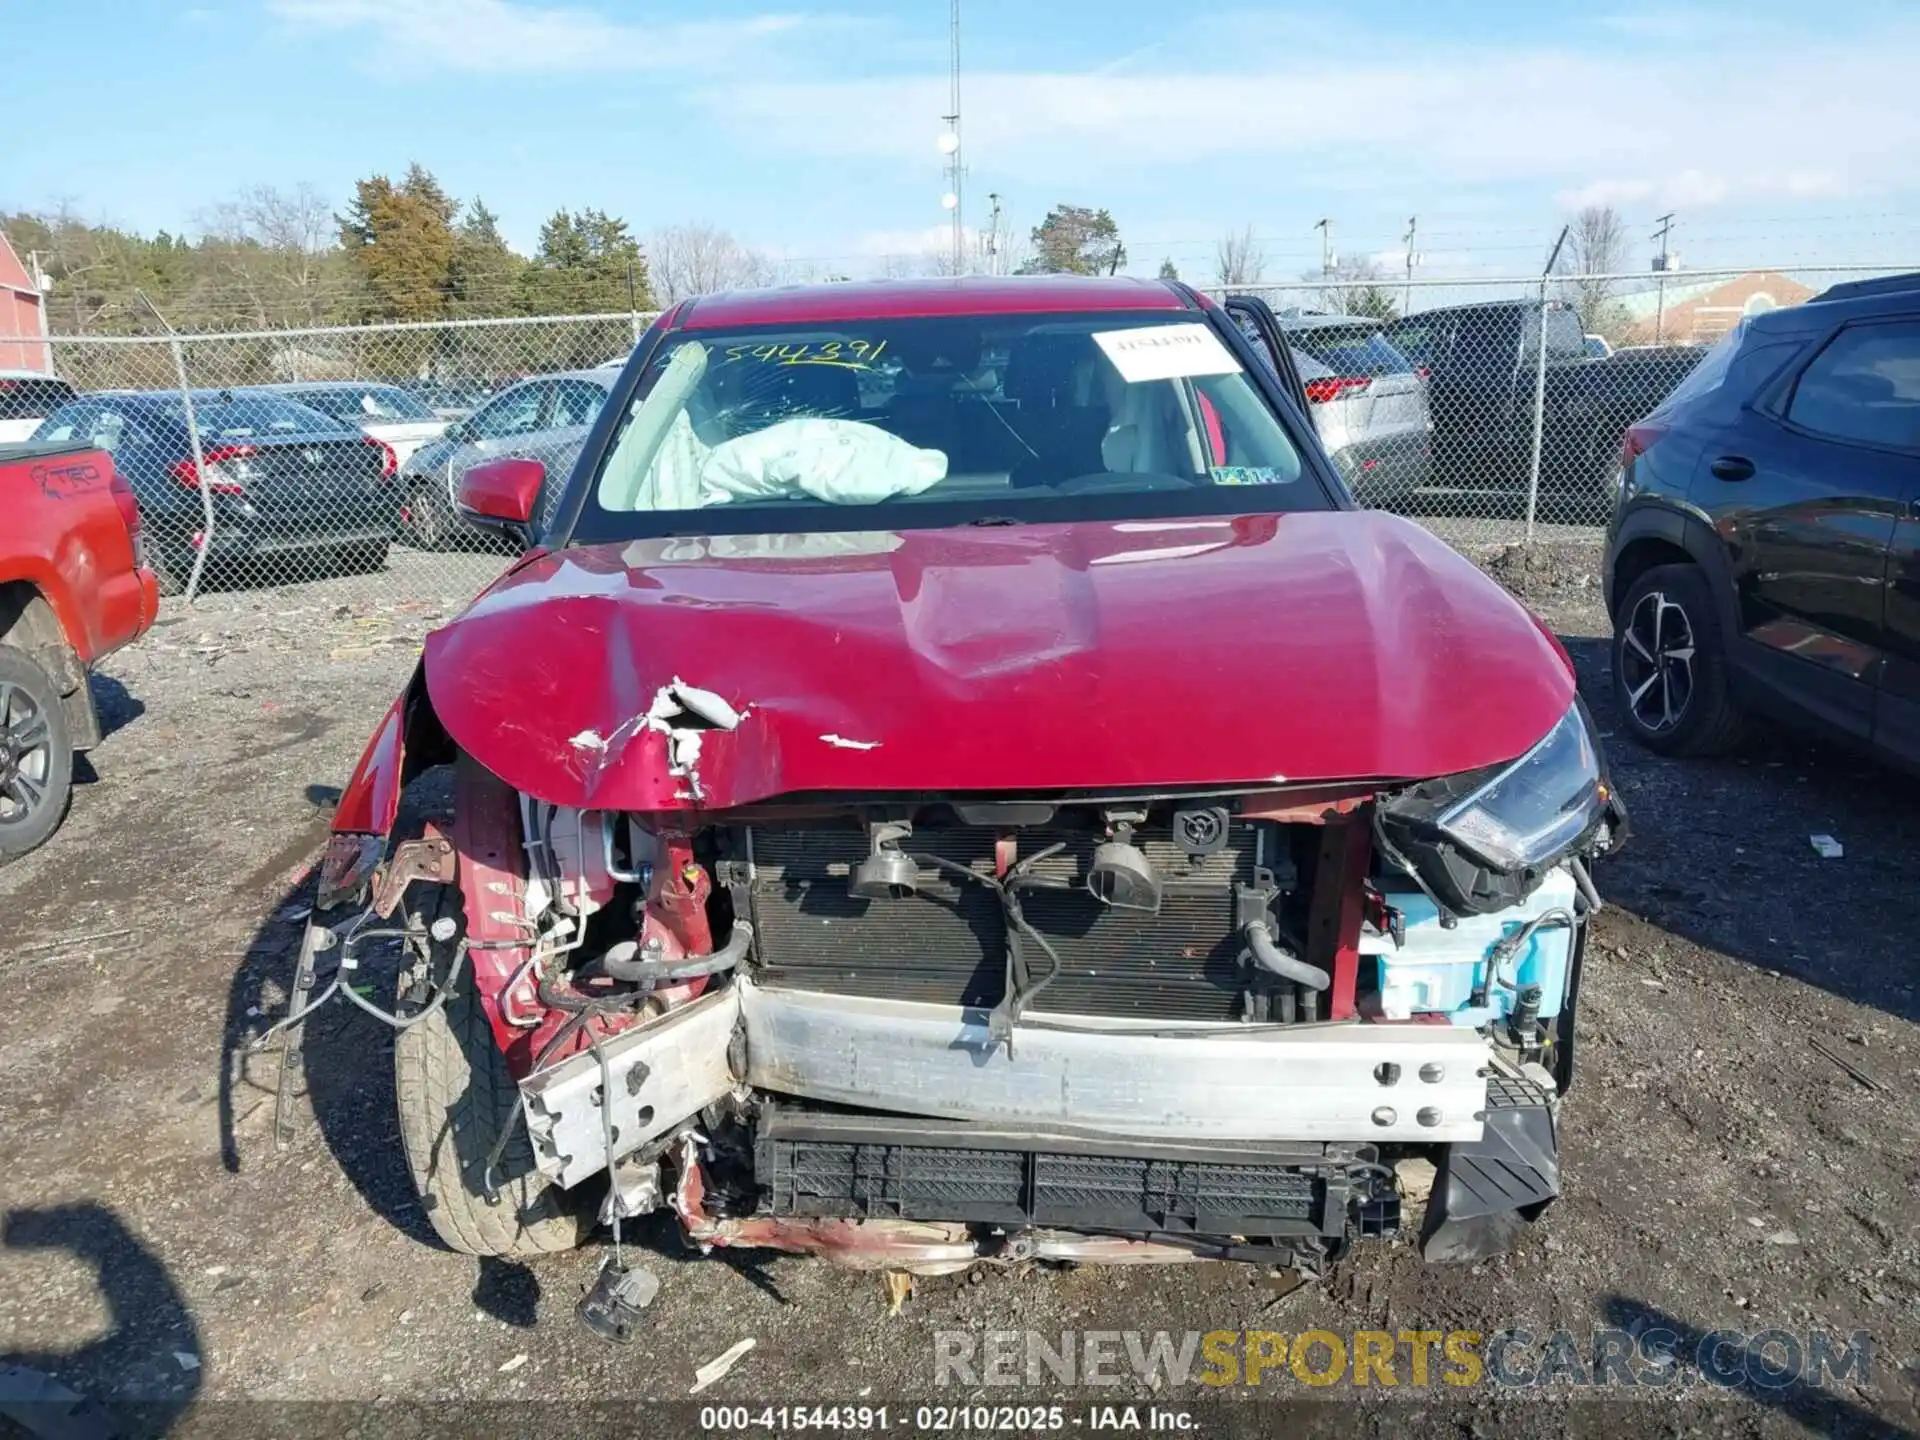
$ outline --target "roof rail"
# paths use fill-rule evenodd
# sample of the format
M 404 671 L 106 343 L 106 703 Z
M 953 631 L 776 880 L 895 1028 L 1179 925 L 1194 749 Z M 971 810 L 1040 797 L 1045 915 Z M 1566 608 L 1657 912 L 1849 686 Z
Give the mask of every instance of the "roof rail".
M 1910 272 L 1900 275 L 1843 282 L 1832 286 L 1814 297 L 1812 303 L 1858 299 L 1920 290 L 1920 272 Z

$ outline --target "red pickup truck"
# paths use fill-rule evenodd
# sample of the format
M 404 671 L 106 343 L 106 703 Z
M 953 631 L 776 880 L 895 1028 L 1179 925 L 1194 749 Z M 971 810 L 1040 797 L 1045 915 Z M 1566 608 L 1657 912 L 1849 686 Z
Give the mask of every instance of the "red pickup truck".
M 132 490 L 116 471 L 110 454 L 87 445 L 0 445 L 0 675 L 0 865 L 45 842 L 63 819 L 70 796 L 73 754 L 97 744 L 101 730 L 86 677 L 92 664 L 141 635 L 152 624 L 158 609 L 157 577 L 139 563 L 139 513 Z

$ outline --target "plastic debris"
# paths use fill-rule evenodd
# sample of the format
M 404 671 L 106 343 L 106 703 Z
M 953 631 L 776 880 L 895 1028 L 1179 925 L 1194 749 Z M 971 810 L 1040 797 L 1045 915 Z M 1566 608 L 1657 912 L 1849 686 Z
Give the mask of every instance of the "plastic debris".
M 630 1343 L 642 1314 L 656 1299 L 660 1286 L 657 1276 L 646 1267 L 624 1267 L 615 1256 L 609 1255 L 603 1263 L 592 1286 L 576 1307 L 579 1318 L 596 1336 L 614 1343 Z
M 741 1358 L 754 1348 L 756 1342 L 751 1336 L 738 1342 L 720 1355 L 698 1368 L 695 1373 L 695 1381 L 689 1393 L 698 1394 L 728 1374 Z
M 201 1362 L 198 1356 L 190 1352 L 174 1351 L 173 1357 L 177 1365 L 184 1371 L 192 1372 L 201 1369 Z
M 499 1366 L 497 1373 L 505 1374 L 510 1373 L 520 1368 L 527 1363 L 530 1357 L 527 1353 L 523 1352 L 517 1354 L 513 1357 Z
M 1831 835 L 1815 834 L 1810 837 L 1810 843 L 1815 852 L 1825 859 L 1835 859 L 1842 858 L 1844 854 L 1844 846 Z

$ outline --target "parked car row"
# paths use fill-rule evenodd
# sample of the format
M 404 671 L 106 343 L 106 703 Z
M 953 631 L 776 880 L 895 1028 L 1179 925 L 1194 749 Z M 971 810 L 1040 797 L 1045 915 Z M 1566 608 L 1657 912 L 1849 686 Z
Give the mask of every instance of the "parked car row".
M 603 369 L 534 377 L 510 385 L 463 418 L 447 420 L 408 387 L 384 382 L 324 381 L 194 391 L 191 422 L 198 431 L 201 459 L 196 459 L 187 406 L 178 391 L 104 391 L 78 396 L 67 382 L 38 374 L 0 377 L 0 436 L 59 445 L 84 444 L 106 451 L 131 487 L 145 521 L 144 553 L 165 593 L 178 593 L 197 562 L 225 569 L 294 557 L 378 568 L 395 539 L 431 550 L 497 544 L 495 537 L 460 518 L 452 499 L 460 474 L 470 465 L 509 454 L 537 458 L 562 477 L 619 372 Z

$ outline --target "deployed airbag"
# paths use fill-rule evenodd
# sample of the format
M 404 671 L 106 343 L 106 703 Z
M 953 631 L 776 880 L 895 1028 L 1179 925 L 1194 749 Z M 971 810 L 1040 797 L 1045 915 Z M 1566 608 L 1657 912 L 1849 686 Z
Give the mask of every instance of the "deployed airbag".
M 948 461 L 943 451 L 917 448 L 876 426 L 860 421 L 806 416 L 782 421 L 709 448 L 701 442 L 683 415 L 677 418 L 642 491 L 638 508 L 661 510 L 691 509 L 744 501 L 809 497 L 835 504 L 871 504 L 897 496 L 921 493 L 946 477 Z

